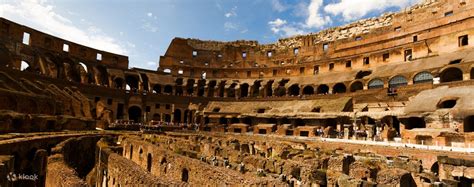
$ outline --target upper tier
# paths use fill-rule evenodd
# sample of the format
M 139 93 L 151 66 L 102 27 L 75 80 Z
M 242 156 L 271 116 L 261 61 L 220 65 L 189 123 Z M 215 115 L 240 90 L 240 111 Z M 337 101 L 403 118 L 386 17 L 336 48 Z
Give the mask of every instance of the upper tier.
M 377 18 L 364 19 L 344 26 L 328 29 L 321 32 L 281 39 L 277 43 L 262 45 L 255 41 L 242 41 L 224 42 L 177 38 L 173 39 L 165 55 L 160 58 L 160 66 L 159 71 L 169 72 L 173 75 L 194 78 L 205 76 L 209 78 L 254 78 L 298 76 L 302 76 L 334 71 L 341 71 L 373 68 L 387 63 L 402 62 L 454 52 L 460 50 L 458 42 L 459 37 L 474 30 L 472 13 L 474 0 L 430 0 L 414 6 L 398 13 L 389 13 Z

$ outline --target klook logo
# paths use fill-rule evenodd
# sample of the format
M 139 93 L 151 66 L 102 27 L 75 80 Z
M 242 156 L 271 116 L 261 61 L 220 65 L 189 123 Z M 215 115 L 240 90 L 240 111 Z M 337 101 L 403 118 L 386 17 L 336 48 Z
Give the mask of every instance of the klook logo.
M 36 174 L 29 175 L 25 174 L 16 174 L 12 172 L 11 172 L 7 175 L 7 179 L 12 182 L 14 182 L 20 180 L 29 180 L 34 181 L 38 180 L 38 175 Z

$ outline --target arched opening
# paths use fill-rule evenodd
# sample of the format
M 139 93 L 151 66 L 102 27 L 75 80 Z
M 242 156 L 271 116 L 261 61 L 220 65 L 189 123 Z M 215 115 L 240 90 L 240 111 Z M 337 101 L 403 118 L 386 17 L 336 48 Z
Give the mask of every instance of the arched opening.
M 275 91 L 274 95 L 280 97 L 285 96 L 286 94 L 286 89 L 283 85 L 279 85 L 275 90 Z
M 174 114 L 173 118 L 174 116 L 174 122 L 176 123 L 180 123 L 181 121 L 181 110 L 177 109 L 175 109 Z
M 152 120 L 155 121 L 160 121 L 161 119 L 161 118 L 160 114 L 156 113 L 154 114 L 153 115 Z
M 406 78 L 400 75 L 396 76 L 389 80 L 389 88 L 395 88 L 403 86 L 406 86 L 408 83 Z
M 225 81 L 221 81 L 219 84 L 219 94 L 218 92 L 219 97 L 224 97 L 225 89 Z
M 237 117 L 233 117 L 232 119 L 231 117 L 231 124 L 235 124 L 240 123 L 240 121 Z
M 78 64 L 82 66 L 82 68 L 80 68 L 86 72 L 84 73 L 88 73 L 88 71 L 87 65 L 85 65 L 85 64 L 81 62 Z
M 144 91 L 148 92 L 150 90 L 149 88 L 149 84 L 148 77 L 147 75 L 142 73 L 141 75 L 140 73 L 141 78 Z
M 265 87 L 266 91 L 266 96 L 273 96 L 273 90 L 272 86 L 274 81 L 272 80 L 268 82 Z
M 214 97 L 215 90 L 216 84 L 217 86 L 217 81 L 213 80 L 209 82 L 208 87 L 208 91 L 207 96 L 210 97 Z
M 194 89 L 195 80 L 193 79 L 188 79 L 187 82 L 186 87 L 186 91 L 188 95 L 193 95 Z
M 368 89 L 376 89 L 383 88 L 384 86 L 384 82 L 380 79 L 371 79 L 373 80 L 369 81 L 368 85 Z
M 227 123 L 227 119 L 228 118 L 223 117 L 219 118 L 219 124 L 221 124 L 226 125 Z
M 405 129 L 409 130 L 417 128 L 426 128 L 426 124 L 423 118 L 417 117 L 411 117 L 407 119 L 406 118 Z
M 129 157 L 130 161 L 133 157 L 133 145 L 130 145 Z
M 313 86 L 309 85 L 307 87 L 306 85 L 303 89 L 303 95 L 312 95 L 314 94 L 314 90 Z
M 467 117 L 466 117 L 463 124 L 464 130 L 464 132 L 474 132 L 474 116 L 469 116 Z
M 188 182 L 189 175 L 189 171 L 185 168 L 182 170 L 181 181 L 184 182 Z
M 106 86 L 109 86 L 108 74 L 107 69 L 105 66 L 100 65 L 96 67 L 98 71 L 99 75 L 96 77 L 99 77 L 98 80 L 99 81 L 98 84 Z
M 382 118 L 381 121 L 382 124 L 395 129 L 399 134 L 400 132 L 400 122 L 396 116 L 386 116 Z
M 133 120 L 133 121 L 138 123 L 141 122 L 142 111 L 140 107 L 136 106 L 133 106 L 128 109 L 129 120 Z
M 242 123 L 249 125 L 252 125 L 252 121 L 250 117 L 246 117 L 242 119 Z
M 171 122 L 171 115 L 169 114 L 165 114 L 164 118 L 165 122 Z
M 328 94 L 329 92 L 329 87 L 327 85 L 323 84 L 324 85 L 319 85 L 317 89 L 317 94 Z
M 167 94 L 171 95 L 173 91 L 173 89 L 171 85 L 165 85 L 163 92 L 166 94 Z
M 189 110 L 185 110 L 184 112 L 183 123 L 188 123 L 189 121 L 189 115 L 190 111 Z
M 21 71 L 29 71 L 30 67 L 30 64 L 29 63 L 25 61 L 21 61 L 20 70 Z
M 123 89 L 124 80 L 123 79 L 118 77 L 119 78 L 115 78 L 114 81 L 114 88 L 119 89 Z
M 162 91 L 161 85 L 157 84 L 153 86 L 153 93 L 160 94 L 161 94 L 161 89 Z
M 337 84 L 333 86 L 333 93 L 345 93 L 346 91 L 346 86 L 342 83 L 337 83 Z
M 151 153 L 148 153 L 147 158 L 147 171 L 150 172 L 151 172 L 152 168 L 152 157 Z
M 288 92 L 289 92 L 288 95 L 291 96 L 298 96 L 300 91 L 299 85 L 297 84 L 292 84 L 294 85 L 290 86 Z
M 457 81 L 462 81 L 463 79 L 462 71 L 460 69 L 453 67 L 446 69 L 442 72 L 441 71 L 440 77 L 440 81 L 441 83 Z
M 206 82 L 206 80 L 202 79 L 203 80 L 199 80 L 198 83 L 198 91 L 197 89 L 198 93 L 198 96 L 202 97 L 203 95 L 204 97 Z
M 363 90 L 363 83 L 359 81 L 355 81 L 357 82 L 352 83 L 350 87 L 350 92 L 355 92 L 359 90 Z
M 413 77 L 413 82 L 414 84 L 427 83 L 432 83 L 433 81 L 433 77 L 431 73 L 427 72 L 423 72 L 416 74 L 414 78 Z
M 241 91 L 240 97 L 248 97 L 249 89 L 249 85 L 246 83 L 242 84 L 240 86 L 240 93 Z
M 430 169 L 430 171 L 436 175 L 439 173 L 439 164 L 437 160 L 435 163 L 434 162 Z
M 137 92 L 139 88 L 139 83 L 138 78 L 137 76 L 133 76 L 130 75 L 126 76 L 126 80 L 127 86 L 128 84 L 130 86 L 130 90 L 134 92 Z
M 457 102 L 457 98 L 452 98 L 448 99 L 444 99 L 440 101 L 437 105 L 437 108 L 445 109 L 454 108 L 456 106 Z
M 260 81 L 255 81 L 253 86 L 252 87 L 252 97 L 258 97 L 260 95 L 260 91 L 261 83 Z
M 227 92 L 227 97 L 235 97 L 235 88 L 237 85 L 236 83 L 232 83 L 228 89 Z

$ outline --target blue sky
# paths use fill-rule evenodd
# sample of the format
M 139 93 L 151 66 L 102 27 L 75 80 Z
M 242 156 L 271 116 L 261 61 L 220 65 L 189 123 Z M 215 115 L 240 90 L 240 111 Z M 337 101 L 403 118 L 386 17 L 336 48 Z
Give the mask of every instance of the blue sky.
M 164 54 L 170 42 L 174 37 L 193 38 L 227 41 L 240 40 L 256 40 L 262 43 L 272 43 L 281 38 L 318 31 L 325 28 L 346 24 L 358 19 L 376 16 L 388 11 L 397 11 L 422 0 L 303 0 L 299 1 L 291 0 L 119 0 L 0 0 L 0 16 L 62 38 L 88 46 L 107 51 L 129 56 L 130 67 L 136 67 L 155 70 L 158 66 L 159 56 Z

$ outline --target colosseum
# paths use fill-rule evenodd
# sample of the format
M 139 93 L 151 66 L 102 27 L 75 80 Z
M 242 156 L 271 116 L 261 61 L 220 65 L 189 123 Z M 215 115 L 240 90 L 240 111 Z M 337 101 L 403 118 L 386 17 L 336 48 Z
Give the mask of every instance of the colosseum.
M 0 17 L 0 187 L 27 186 L 328 186 L 353 187 L 390 186 L 411 187 L 474 186 L 474 0 L 426 0 L 396 13 L 391 13 L 310 34 L 280 39 L 274 44 L 260 44 L 256 41 L 240 41 L 225 42 L 178 38 L 172 40 L 165 54 L 160 57 L 158 70 L 130 68 L 128 57 L 73 43 Z

